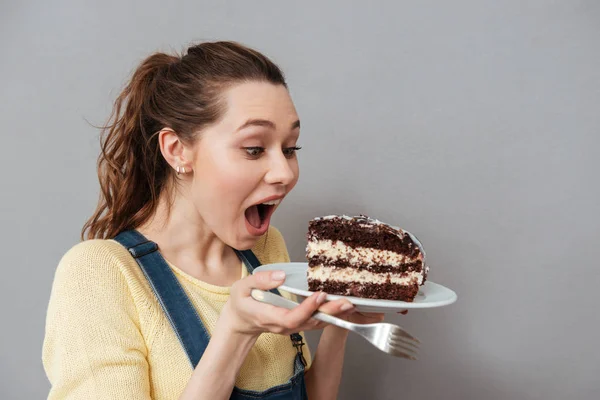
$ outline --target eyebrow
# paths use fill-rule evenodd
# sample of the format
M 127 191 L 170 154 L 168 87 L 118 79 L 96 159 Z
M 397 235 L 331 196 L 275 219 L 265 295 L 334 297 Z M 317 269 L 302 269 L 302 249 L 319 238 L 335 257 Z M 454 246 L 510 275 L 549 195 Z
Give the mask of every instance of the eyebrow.
M 263 119 L 249 119 L 235 131 L 239 131 L 248 127 L 252 126 L 256 126 L 267 127 L 272 129 L 276 129 L 276 124 L 271 121 Z M 295 129 L 300 128 L 300 122 L 301 121 L 297 120 L 291 124 L 291 130 Z

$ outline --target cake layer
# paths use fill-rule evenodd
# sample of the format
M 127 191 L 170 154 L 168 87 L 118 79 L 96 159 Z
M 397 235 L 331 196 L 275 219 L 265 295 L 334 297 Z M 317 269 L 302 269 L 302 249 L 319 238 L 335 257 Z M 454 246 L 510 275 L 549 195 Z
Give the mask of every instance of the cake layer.
M 369 283 L 376 284 L 391 283 L 401 285 L 408 285 L 415 284 L 420 285 L 423 281 L 423 276 L 422 272 L 386 273 L 375 273 L 365 269 L 343 268 L 338 268 L 319 265 L 308 269 L 307 280 L 316 279 L 322 281 L 332 280 L 332 281 L 348 283 Z
M 381 266 L 387 267 L 383 273 L 394 267 L 404 270 L 415 269 L 421 270 L 422 255 L 420 252 L 417 257 L 410 257 L 404 254 L 400 254 L 387 250 L 380 250 L 372 248 L 360 247 L 351 247 L 338 240 L 323 239 L 309 241 L 306 248 L 306 254 L 310 261 L 317 259 L 322 263 L 340 265 L 345 264 L 352 266 L 362 267 L 373 266 Z
M 394 228 L 388 225 L 372 219 L 364 217 L 355 217 L 334 216 L 313 219 L 309 223 L 308 242 L 328 239 L 333 241 L 340 240 L 344 242 L 347 246 L 355 248 L 371 248 L 383 250 L 387 250 L 411 257 L 417 257 L 420 253 L 420 249 L 408 234 L 398 228 Z
M 314 257 L 309 259 L 308 266 L 313 267 L 324 265 L 337 268 L 362 269 L 376 273 L 392 273 L 415 272 L 422 272 L 422 263 L 419 261 L 412 263 L 401 266 L 403 267 L 382 265 L 365 265 L 363 266 L 354 264 L 350 264 L 344 260 L 336 260 L 320 257 Z
M 321 291 L 332 294 L 365 298 L 392 300 L 397 300 L 401 301 L 412 302 L 418 291 L 419 286 L 416 283 L 408 286 L 391 283 L 376 284 L 374 283 L 359 283 L 332 281 L 326 281 L 314 280 L 308 279 L 309 290 L 314 292 Z

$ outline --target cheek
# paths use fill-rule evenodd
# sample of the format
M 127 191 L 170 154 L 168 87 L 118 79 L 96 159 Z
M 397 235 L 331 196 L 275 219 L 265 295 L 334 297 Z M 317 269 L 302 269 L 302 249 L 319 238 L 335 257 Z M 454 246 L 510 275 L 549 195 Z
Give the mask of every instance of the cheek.
M 218 160 L 207 160 L 203 163 L 199 163 L 196 182 L 194 189 L 194 198 L 198 199 L 200 208 L 199 211 L 203 214 L 207 212 L 214 214 L 218 214 L 222 216 L 228 212 L 237 211 L 241 204 L 252 190 L 256 184 L 252 179 L 251 169 L 246 168 L 238 162 L 225 158 Z

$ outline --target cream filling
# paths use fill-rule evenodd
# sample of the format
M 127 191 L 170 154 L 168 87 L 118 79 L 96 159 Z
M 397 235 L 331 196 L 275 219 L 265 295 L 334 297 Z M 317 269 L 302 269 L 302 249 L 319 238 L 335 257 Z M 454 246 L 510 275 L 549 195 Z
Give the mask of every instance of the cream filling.
M 361 247 L 355 248 L 348 246 L 340 241 L 322 240 L 316 241 L 309 241 L 306 249 L 308 258 L 321 256 L 335 260 L 343 260 L 349 263 L 363 266 L 376 265 L 397 266 L 422 260 L 422 254 L 415 258 L 411 258 L 388 250 L 383 250 Z
M 391 283 L 402 285 L 416 284 L 421 285 L 423 281 L 423 276 L 422 272 L 409 272 L 402 275 L 390 273 L 374 273 L 363 269 L 345 268 L 325 267 L 320 265 L 308 268 L 308 279 L 314 279 L 322 281 L 330 280 L 334 281 L 343 282 L 373 283 L 377 284 L 386 283 L 389 275 Z

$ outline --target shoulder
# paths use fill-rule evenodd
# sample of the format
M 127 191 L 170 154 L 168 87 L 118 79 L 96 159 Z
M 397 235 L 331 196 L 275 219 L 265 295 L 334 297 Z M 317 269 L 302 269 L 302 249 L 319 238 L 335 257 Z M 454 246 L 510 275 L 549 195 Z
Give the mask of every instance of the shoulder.
M 98 239 L 91 239 L 79 243 L 70 248 L 62 257 L 56 270 L 53 285 L 56 290 L 77 291 L 94 290 L 100 286 L 105 290 L 110 286 L 120 286 L 125 280 L 126 271 L 130 270 L 135 261 L 124 247 L 112 240 Z
M 114 324 L 119 325 L 118 319 L 138 320 L 138 301 L 146 295 L 143 285 L 143 274 L 135 267 L 137 263 L 125 248 L 113 240 L 93 239 L 78 243 L 68 250 L 61 259 L 56 270 L 52 286 L 47 312 L 47 329 L 55 329 L 59 325 L 69 321 L 81 327 L 77 332 L 82 332 L 88 329 L 97 329 L 87 325 L 99 325 Z
M 273 226 L 270 226 L 266 234 L 261 237 L 252 250 L 259 259 L 262 264 L 281 262 L 289 262 L 290 260 L 285 241 L 280 231 Z
M 78 272 L 92 273 L 96 271 L 104 269 L 98 267 L 108 267 L 112 266 L 116 267 L 120 265 L 128 262 L 131 257 L 128 251 L 121 245 L 113 240 L 101 239 L 90 239 L 79 243 L 70 248 L 63 256 L 59 262 L 58 271 L 68 271 L 75 268 L 81 271 Z
M 125 258 L 130 253 L 123 246 L 113 240 L 107 239 L 90 239 L 78 243 L 69 249 L 63 256 L 60 263 L 77 263 L 93 261 L 93 262 L 110 260 L 115 261 Z

